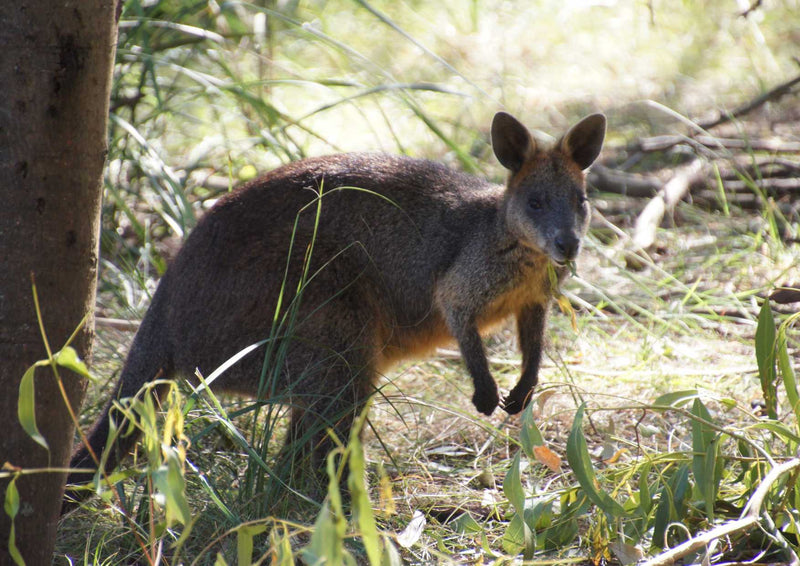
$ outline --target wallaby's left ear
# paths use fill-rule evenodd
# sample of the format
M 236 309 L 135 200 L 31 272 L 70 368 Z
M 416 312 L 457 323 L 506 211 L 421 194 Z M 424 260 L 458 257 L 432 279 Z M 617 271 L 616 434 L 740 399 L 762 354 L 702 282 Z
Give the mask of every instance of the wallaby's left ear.
M 527 128 L 511 115 L 504 112 L 498 112 L 494 117 L 491 128 L 491 137 L 494 153 L 502 165 L 514 173 L 518 172 L 526 160 L 536 152 L 536 145 Z
M 595 160 L 601 151 L 606 131 L 606 119 L 604 115 L 597 113 L 586 117 L 570 128 L 559 143 L 561 151 L 572 158 L 581 169 L 587 169 Z

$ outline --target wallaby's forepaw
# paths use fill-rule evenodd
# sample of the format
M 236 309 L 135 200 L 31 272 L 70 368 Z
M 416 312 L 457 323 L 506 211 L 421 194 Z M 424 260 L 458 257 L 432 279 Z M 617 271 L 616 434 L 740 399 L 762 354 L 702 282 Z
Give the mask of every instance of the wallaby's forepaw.
M 483 390 L 476 390 L 472 398 L 472 402 L 478 411 L 488 416 L 491 415 L 500 402 L 499 394 L 495 386 L 495 389 Z
M 520 413 L 528 404 L 530 400 L 532 390 L 521 391 L 514 389 L 503 400 L 502 407 L 508 414 L 512 415 Z

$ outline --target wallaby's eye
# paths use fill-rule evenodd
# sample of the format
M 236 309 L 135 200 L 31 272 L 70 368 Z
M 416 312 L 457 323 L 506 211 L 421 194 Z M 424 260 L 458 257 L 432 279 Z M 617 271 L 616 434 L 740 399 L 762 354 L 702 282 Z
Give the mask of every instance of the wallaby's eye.
M 578 198 L 578 201 L 580 205 L 584 205 L 584 204 L 588 203 L 588 197 L 584 194 L 580 194 Z
M 529 210 L 533 211 L 537 211 L 541 210 L 543 206 L 543 202 L 541 196 L 537 195 L 532 195 L 534 196 L 529 197 L 527 205 L 528 205 Z

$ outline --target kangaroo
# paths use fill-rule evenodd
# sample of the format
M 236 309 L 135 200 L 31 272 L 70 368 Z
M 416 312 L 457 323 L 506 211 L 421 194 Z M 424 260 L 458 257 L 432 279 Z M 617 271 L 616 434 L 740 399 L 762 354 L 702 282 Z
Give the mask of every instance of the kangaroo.
M 600 154 L 607 122 L 601 113 L 579 120 L 553 147 L 541 147 L 518 120 L 502 111 L 495 115 L 490 132 L 495 157 L 510 172 L 505 188 L 430 161 L 382 154 L 341 154 L 298 161 L 279 168 L 223 196 L 200 221 L 161 280 L 132 345 L 113 396 L 87 437 L 96 456 L 106 447 L 115 401 L 132 397 L 150 381 L 181 376 L 192 379 L 197 367 L 205 375 L 244 349 L 269 337 L 286 352 L 273 383 L 262 383 L 266 344 L 237 361 L 211 386 L 218 390 L 265 399 L 279 392 L 291 401 L 289 442 L 305 439 L 318 466 L 332 446 L 327 428 L 344 440 L 359 410 L 373 392 L 379 376 L 401 359 L 425 355 L 441 344 L 456 341 L 474 385 L 473 404 L 478 411 L 489 416 L 502 401 L 489 368 L 480 333 L 513 314 L 516 318 L 523 361 L 520 379 L 501 404 L 511 415 L 523 410 L 537 381 L 548 308 L 552 294 L 548 263 L 562 279 L 577 256 L 590 218 L 583 173 Z M 135 434 L 119 438 L 105 465 L 110 471 L 136 443 Z M 87 447 L 79 446 L 71 459 L 71 468 L 96 467 Z M 273 322 L 294 308 L 294 325 L 275 333 Z M 86 483 L 87 476 L 73 471 L 68 483 Z

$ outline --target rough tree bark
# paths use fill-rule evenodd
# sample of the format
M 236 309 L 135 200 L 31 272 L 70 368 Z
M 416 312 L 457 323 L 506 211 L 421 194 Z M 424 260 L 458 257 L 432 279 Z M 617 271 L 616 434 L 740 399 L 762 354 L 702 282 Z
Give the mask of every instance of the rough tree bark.
M 49 452 L 31 440 L 21 427 L 17 417 L 19 383 L 27 367 L 46 356 L 35 313 L 31 285 L 32 274 L 37 284 L 45 332 L 53 350 L 59 350 L 94 305 L 102 173 L 105 159 L 108 100 L 116 36 L 115 1 L 77 0 L 72 2 L 30 1 L 0 1 L 0 194 L 0 390 L 0 463 L 27 470 L 66 466 L 73 442 L 73 425 L 51 371 L 43 369 L 36 374 L 36 416 L 39 429 L 49 444 Z M 19 513 L 15 519 L 16 545 L 28 566 L 50 564 L 66 473 L 46 472 L 20 476 L 16 482 L 20 498 Z M 85 382 L 66 370 L 61 374 L 69 401 L 77 411 L 85 390 Z M 10 519 L 0 506 L 0 564 L 10 564 L 9 543 Z M 89 357 L 94 326 L 91 319 L 72 344 L 82 358 Z M 0 499 L 5 499 L 9 478 L 0 478 Z

